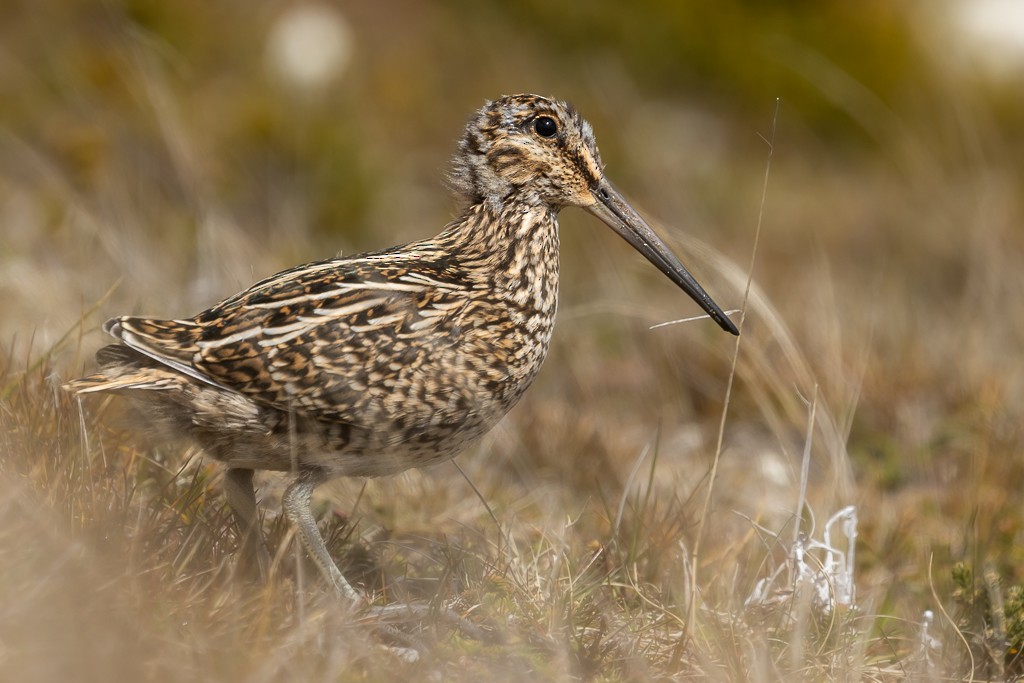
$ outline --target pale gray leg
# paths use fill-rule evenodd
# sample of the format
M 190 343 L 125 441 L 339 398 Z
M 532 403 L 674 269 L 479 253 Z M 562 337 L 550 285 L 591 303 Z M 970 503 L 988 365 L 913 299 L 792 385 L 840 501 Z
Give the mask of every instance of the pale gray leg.
M 267 581 L 271 560 L 262 537 L 257 510 L 253 480 L 254 471 L 250 469 L 236 468 L 228 468 L 225 473 L 222 486 L 226 498 L 234 516 L 241 540 L 239 551 L 241 564 L 245 572 L 263 582 Z
M 283 495 L 283 508 L 286 516 L 296 529 L 301 543 L 337 594 L 357 604 L 364 603 L 364 596 L 347 581 L 330 556 L 311 511 L 310 502 L 313 490 L 328 478 L 316 470 L 299 474 Z M 384 619 L 401 620 L 435 615 L 462 628 L 469 636 L 484 640 L 486 633 L 448 608 L 433 609 L 426 605 L 393 604 L 382 606 L 364 607 L 365 611 Z M 391 626 L 384 626 L 390 633 Z M 396 631 L 391 633 L 400 636 Z
M 283 505 L 284 513 L 296 529 L 301 543 L 320 570 L 322 574 L 333 587 L 337 593 L 355 603 L 362 601 L 362 595 L 349 584 L 330 556 L 318 528 L 310 507 L 310 501 L 313 490 L 327 478 L 318 472 L 302 472 L 286 490 L 283 496 Z

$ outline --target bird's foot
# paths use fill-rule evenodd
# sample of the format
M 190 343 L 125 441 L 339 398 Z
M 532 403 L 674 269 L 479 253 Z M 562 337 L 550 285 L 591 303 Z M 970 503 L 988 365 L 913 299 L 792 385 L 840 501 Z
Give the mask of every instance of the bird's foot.
M 387 632 L 393 636 L 397 631 L 396 626 L 417 621 L 421 622 L 429 620 L 434 622 L 443 623 L 450 627 L 457 628 L 470 638 L 482 641 L 489 640 L 487 632 L 452 609 L 424 603 L 392 603 L 385 605 L 365 604 L 359 608 L 360 615 L 365 615 L 365 620 L 373 620 L 387 627 Z

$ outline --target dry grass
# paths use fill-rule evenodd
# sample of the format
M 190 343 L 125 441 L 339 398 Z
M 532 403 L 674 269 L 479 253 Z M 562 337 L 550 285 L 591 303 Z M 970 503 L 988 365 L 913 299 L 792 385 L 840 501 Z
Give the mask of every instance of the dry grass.
M 499 516 L 492 521 L 457 473 L 443 471 L 368 484 L 353 515 L 328 514 L 325 524 L 336 554 L 352 574 L 391 599 L 417 599 L 453 606 L 485 631 L 483 640 L 469 639 L 438 621 L 413 625 L 399 637 L 384 634 L 310 583 L 315 574 L 305 569 L 307 589 L 299 589 L 285 529 L 273 508 L 267 513 L 271 542 L 279 547 L 273 580 L 265 587 L 250 586 L 233 577 L 233 529 L 215 487 L 216 469 L 181 449 L 138 445 L 137 438 L 111 427 L 112 401 L 86 413 L 48 380 L 49 367 L 23 375 L 3 374 L 5 384 L 2 543 L 5 559 L 2 631 L 4 669 L 24 680 L 100 680 L 112 678 L 171 680 L 420 680 L 429 675 L 445 680 L 621 679 L 773 677 L 783 671 L 880 671 L 867 657 L 870 618 L 844 609 L 824 617 L 809 601 L 795 603 L 783 592 L 747 609 L 741 602 L 757 577 L 772 568 L 786 542 L 748 533 L 727 544 L 711 541 L 700 587 L 703 596 L 692 641 L 684 637 L 689 594 L 687 545 L 699 506 L 655 480 L 662 445 L 653 441 L 625 490 L 604 480 L 588 500 L 558 492 L 551 481 L 530 492 L 521 481 L 509 483 L 482 457 L 470 458 L 465 469 Z M 711 568 L 725 564 L 756 570 L 747 576 L 713 577 Z M 411 646 L 420 651 L 414 662 L 406 661 Z
M 546 32 L 508 75 L 497 58 L 469 63 L 415 22 L 349 6 L 363 60 L 331 95 L 291 98 L 250 68 L 264 58 L 251 46 L 277 11 L 218 18 L 203 4 L 174 13 L 142 1 L 101 25 L 106 41 L 81 37 L 82 6 L 47 2 L 48 15 L 15 14 L 3 29 L 0 71 L 20 97 L 0 99 L 0 350 L 0 678 L 7 680 L 607 680 L 998 680 L 1019 674 L 1024 627 L 1024 353 L 1023 173 L 1013 103 L 942 71 L 918 73 L 902 99 L 876 102 L 814 60 L 801 77 L 830 98 L 846 125 L 783 97 L 760 244 L 717 470 L 710 479 L 734 345 L 706 322 L 648 329 L 681 314 L 679 294 L 586 217 L 563 213 L 563 304 L 549 363 L 528 396 L 482 445 L 450 464 L 378 481 L 340 481 L 321 488 L 318 511 L 334 557 L 382 600 L 411 599 L 454 608 L 485 633 L 476 638 L 429 617 L 387 632 L 332 599 L 299 555 L 277 508 L 281 481 L 269 474 L 259 480 L 267 536 L 277 553 L 269 586 L 234 580 L 235 535 L 218 489 L 219 469 L 185 444 L 151 443 L 119 399 L 73 400 L 56 387 L 91 364 L 101 319 L 120 312 L 175 316 L 196 310 L 276 269 L 338 251 L 379 247 L 428 234 L 451 215 L 437 179 L 460 121 L 481 98 L 520 86 L 568 95 L 594 120 L 612 178 L 655 217 L 689 216 L 663 227 L 718 301 L 729 309 L 742 302 L 766 156 L 767 114 L 751 122 L 725 105 L 683 103 L 668 80 L 642 86 L 639 72 L 609 59 L 557 78 L 547 73 Z M 839 557 L 819 548 L 828 518 L 848 505 L 858 513 L 853 605 L 842 601 Z M 441 99 L 418 79 L 430 59 L 440 75 L 468 69 L 467 82 L 500 83 L 481 92 L 460 86 Z M 487 51 L 486 21 L 464 34 L 472 48 Z M 440 26 L 456 10 L 430 10 Z M 848 550 L 838 525 L 831 546 Z

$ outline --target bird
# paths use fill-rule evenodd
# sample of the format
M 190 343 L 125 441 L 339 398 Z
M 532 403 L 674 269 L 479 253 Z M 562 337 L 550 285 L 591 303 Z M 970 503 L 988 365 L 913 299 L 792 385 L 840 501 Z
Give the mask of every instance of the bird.
M 97 351 L 98 372 L 63 384 L 65 389 L 81 396 L 106 391 L 131 397 L 162 433 L 191 438 L 207 456 L 225 465 L 222 489 L 239 532 L 239 561 L 265 579 L 270 559 L 260 530 L 253 478 L 255 470 L 283 471 L 291 478 L 282 498 L 282 508 L 305 550 L 334 592 L 356 604 L 364 600 L 331 559 L 309 504 L 318 485 L 338 477 L 378 477 L 451 459 L 483 436 L 517 403 L 539 372 L 549 349 L 557 307 L 559 274 L 559 211 L 566 206 L 581 207 L 609 226 L 692 299 L 725 331 L 738 336 L 738 329 L 658 235 L 607 179 L 591 125 L 567 102 L 529 93 L 489 100 L 468 120 L 452 160 L 447 181 L 463 208 L 436 236 L 383 250 L 316 261 L 279 272 L 189 318 L 165 320 L 123 315 L 107 321 L 102 329 L 118 341 Z

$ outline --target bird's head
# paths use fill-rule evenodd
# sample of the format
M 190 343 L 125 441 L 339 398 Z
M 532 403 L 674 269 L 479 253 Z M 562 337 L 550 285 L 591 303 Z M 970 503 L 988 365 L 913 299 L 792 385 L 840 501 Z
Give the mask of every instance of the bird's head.
M 488 203 L 496 212 L 511 202 L 547 206 L 556 212 L 566 206 L 578 206 L 593 214 L 613 229 L 690 296 L 726 331 L 738 334 L 737 328 L 690 274 L 669 248 L 611 184 L 606 178 L 591 126 L 567 103 L 531 94 L 521 94 L 503 97 L 487 103 L 468 122 L 454 158 L 449 179 L 454 190 L 471 204 Z
M 523 94 L 508 96 L 489 102 L 469 120 L 453 161 L 450 183 L 456 191 L 471 203 L 486 201 L 501 205 L 512 193 L 529 202 L 543 203 L 557 210 L 568 205 L 585 207 L 593 202 L 591 188 L 603 180 L 602 165 L 591 126 L 569 104 L 535 95 Z

